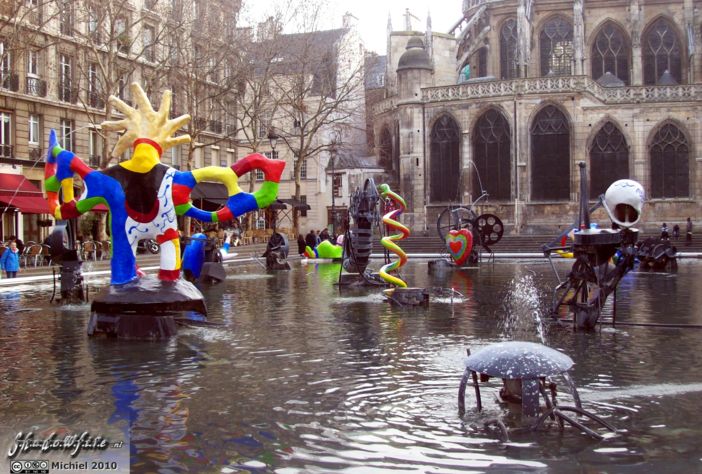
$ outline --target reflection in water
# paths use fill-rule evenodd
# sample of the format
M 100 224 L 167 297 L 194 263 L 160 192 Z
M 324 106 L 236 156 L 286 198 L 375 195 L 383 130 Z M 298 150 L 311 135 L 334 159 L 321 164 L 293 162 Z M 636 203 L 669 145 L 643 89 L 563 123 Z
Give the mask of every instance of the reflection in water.
M 415 286 L 453 288 L 466 297 L 453 303 L 438 299 L 426 308 L 401 308 L 385 303 L 379 287 L 337 289 L 339 264 L 306 265 L 289 272 L 264 273 L 258 266 L 239 267 L 220 285 L 203 287 L 211 320 L 222 327 L 183 329 L 176 338 L 163 344 L 89 339 L 85 335 L 89 306 L 53 307 L 46 304 L 51 292 L 41 287 L 0 293 L 0 427 L 25 424 L 38 418 L 47 425 L 110 426 L 130 436 L 132 472 L 239 472 L 243 471 L 326 472 L 341 469 L 378 472 L 463 472 L 468 469 L 513 471 L 638 470 L 693 472 L 702 456 L 699 399 L 702 362 L 699 348 L 700 330 L 619 328 L 586 333 L 549 325 L 545 317 L 555 279 L 547 264 L 498 264 L 428 276 L 426 261 L 406 266 L 405 275 Z M 599 444 L 575 433 L 556 430 L 514 438 L 507 448 L 482 427 L 483 418 L 502 415 L 489 390 L 484 393 L 485 413 L 458 418 L 456 396 L 466 348 L 476 349 L 502 339 L 540 340 L 575 359 L 572 375 L 586 407 L 621 429 L 617 437 Z M 702 315 L 692 309 L 702 293 L 697 277 L 702 264 L 683 264 L 676 276 L 628 274 L 617 295 L 617 321 L 702 323 Z M 476 406 L 469 392 L 466 407 Z

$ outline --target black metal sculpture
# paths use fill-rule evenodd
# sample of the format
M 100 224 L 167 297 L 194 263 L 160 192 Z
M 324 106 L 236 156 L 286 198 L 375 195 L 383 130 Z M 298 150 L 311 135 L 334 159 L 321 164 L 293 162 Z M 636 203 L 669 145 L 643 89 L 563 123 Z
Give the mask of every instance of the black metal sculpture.
M 604 196 L 600 196 L 599 201 L 594 207 L 589 209 L 588 184 L 585 163 L 580 162 L 580 208 L 578 229 L 573 232 L 573 244 L 568 246 L 548 245 L 543 246 L 544 253 L 550 260 L 552 253 L 559 251 L 572 252 L 575 260 L 570 272 L 564 281 L 560 281 L 554 292 L 552 307 L 552 316 L 557 317 L 560 306 L 568 306 L 573 315 L 573 322 L 577 328 L 592 329 L 597 323 L 602 309 L 609 295 L 615 292 L 620 281 L 634 266 L 637 251 L 635 246 L 638 236 L 638 230 L 632 227 L 640 220 L 644 197 L 644 190 L 638 182 L 626 179 L 617 181 L 610 186 Z M 613 223 L 613 229 L 591 228 L 590 214 L 600 206 L 604 207 Z
M 639 261 L 639 271 L 673 272 L 677 271 L 677 250 L 668 239 L 650 237 L 641 242 L 637 243 L 637 251 L 636 255 Z
M 51 233 L 45 242 L 50 248 L 51 261 L 59 265 L 60 299 L 62 303 L 71 304 L 87 301 L 87 293 L 82 274 L 82 262 L 75 247 L 75 219 L 71 220 L 57 221 Z M 53 303 L 56 295 L 56 276 L 54 272 L 54 291 L 51 299 Z
M 373 227 L 380 229 L 380 220 L 379 205 L 381 198 L 373 179 L 369 178 L 365 180 L 363 188 L 357 188 L 350 198 L 349 215 L 354 223 L 348 227 L 345 233 L 342 267 L 347 273 L 340 273 L 339 284 L 344 285 L 359 283 L 378 285 L 385 284 L 367 271 L 366 272 L 372 249 Z
M 287 260 L 287 257 L 289 253 L 289 244 L 286 236 L 278 232 L 274 232 L 269 239 L 266 250 L 262 256 L 266 259 L 266 270 L 290 270 L 291 268 Z
M 586 411 L 582 407 L 577 390 L 567 372 L 573 365 L 573 361 L 569 356 L 541 344 L 517 341 L 512 341 L 493 344 L 482 349 L 472 356 L 468 350 L 469 356 L 466 360 L 466 368 L 460 383 L 458 395 L 459 416 L 465 415 L 465 392 L 470 377 L 475 391 L 478 412 L 482 410 L 482 402 L 480 390 L 480 382 L 487 383 L 491 377 L 499 377 L 504 382 L 498 396 L 501 402 L 519 406 L 530 430 L 539 429 L 547 419 L 557 420 L 561 430 L 566 422 L 597 439 L 603 439 L 602 435 L 564 412 L 571 412 L 594 421 L 613 432 L 615 428 L 597 416 Z M 557 405 L 557 384 L 551 379 L 562 375 L 571 392 L 575 406 Z M 495 425 L 500 428 L 505 439 L 509 439 L 509 431 L 501 420 L 489 420 L 486 425 Z M 540 397 L 544 398 L 545 408 L 541 408 Z

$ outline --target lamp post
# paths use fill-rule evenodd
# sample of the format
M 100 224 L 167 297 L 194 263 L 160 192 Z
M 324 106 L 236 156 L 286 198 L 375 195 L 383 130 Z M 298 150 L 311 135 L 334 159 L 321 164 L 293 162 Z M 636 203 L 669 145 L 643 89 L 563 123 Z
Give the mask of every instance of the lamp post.
M 267 139 L 268 137 L 272 151 L 271 154 L 271 158 L 275 160 L 275 150 L 279 136 L 276 134 L 274 126 L 269 128 Z M 277 218 L 277 211 L 271 210 L 270 214 L 272 222 L 273 233 L 276 234 Z
M 277 143 L 277 141 L 279 137 L 276 133 L 274 128 L 272 127 L 268 130 L 268 134 L 267 138 L 269 139 L 270 145 L 272 149 L 272 155 L 274 154 Z
M 336 192 L 335 185 L 335 161 L 338 145 L 335 137 L 331 142 L 329 147 L 331 163 L 331 168 L 332 178 L 331 182 L 332 196 L 332 237 L 336 236 L 335 231 L 336 214 L 335 207 L 335 196 Z

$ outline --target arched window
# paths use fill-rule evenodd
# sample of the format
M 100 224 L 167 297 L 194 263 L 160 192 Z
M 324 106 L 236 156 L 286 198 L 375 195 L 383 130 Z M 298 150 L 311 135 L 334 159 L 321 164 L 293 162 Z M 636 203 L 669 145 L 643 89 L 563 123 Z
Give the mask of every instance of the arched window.
M 447 114 L 438 119 L 432 128 L 430 152 L 430 199 L 434 202 L 441 202 L 458 201 L 460 197 L 460 190 L 458 189 L 460 172 L 459 153 L 460 132 L 457 123 Z
M 616 125 L 611 122 L 606 122 L 599 130 L 592 143 L 590 149 L 590 198 L 595 199 L 606 191 L 609 186 L 616 180 L 629 178 L 629 152 L 625 137 Z
M 649 85 L 657 84 L 665 71 L 669 71 L 676 83 L 681 83 L 682 76 L 681 72 L 681 55 L 680 42 L 672 24 L 665 19 L 659 18 L 644 33 L 642 43 L 644 84 Z
M 597 80 L 608 71 L 628 85 L 630 82 L 629 67 L 630 45 L 624 33 L 614 22 L 608 21 L 603 26 L 598 33 L 592 46 L 591 56 L 592 66 L 592 78 Z
M 672 124 L 666 124 L 657 131 L 649 148 L 651 164 L 651 194 L 652 198 L 689 197 L 689 147 L 686 137 L 680 129 Z
M 388 128 L 389 127 L 384 127 L 381 131 L 380 138 L 380 142 L 378 146 L 379 160 L 380 166 L 387 170 L 391 170 L 393 162 L 392 157 L 392 137 Z
M 568 200 L 570 196 L 570 134 L 568 121 L 563 113 L 553 105 L 549 105 L 539 112 L 535 118 L 531 127 L 531 150 L 532 200 Z
M 567 20 L 559 16 L 548 21 L 541 32 L 540 39 L 541 75 L 570 75 L 572 70 L 573 52 L 573 27 Z
M 472 184 L 473 194 L 477 196 L 483 190 L 487 191 L 491 199 L 509 200 L 511 196 L 510 155 L 511 136 L 509 126 L 504 116 L 496 110 L 490 110 L 483 114 L 476 124 L 473 131 L 473 160 L 476 165 L 474 170 Z
M 517 48 L 518 44 L 517 27 L 517 20 L 512 18 L 506 21 L 502 28 L 500 38 L 500 52 L 501 74 L 501 79 L 512 79 L 518 77 Z

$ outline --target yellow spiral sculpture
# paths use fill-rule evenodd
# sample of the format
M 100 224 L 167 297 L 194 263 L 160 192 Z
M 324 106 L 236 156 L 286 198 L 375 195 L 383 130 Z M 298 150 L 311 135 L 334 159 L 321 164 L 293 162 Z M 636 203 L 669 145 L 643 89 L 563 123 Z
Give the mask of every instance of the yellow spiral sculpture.
M 400 258 L 383 266 L 379 271 L 379 275 L 384 281 L 397 287 L 406 288 L 407 286 L 406 282 L 398 277 L 387 273 L 397 270 L 406 264 L 407 260 L 407 254 L 394 242 L 407 238 L 410 233 L 408 228 L 395 220 L 406 208 L 406 204 L 403 198 L 397 194 L 393 192 L 387 184 L 381 184 L 378 189 L 383 199 L 387 201 L 392 201 L 397 207 L 383 216 L 382 220 L 389 230 L 400 232 L 395 234 L 386 236 L 381 239 L 381 245 L 390 252 L 395 254 Z

